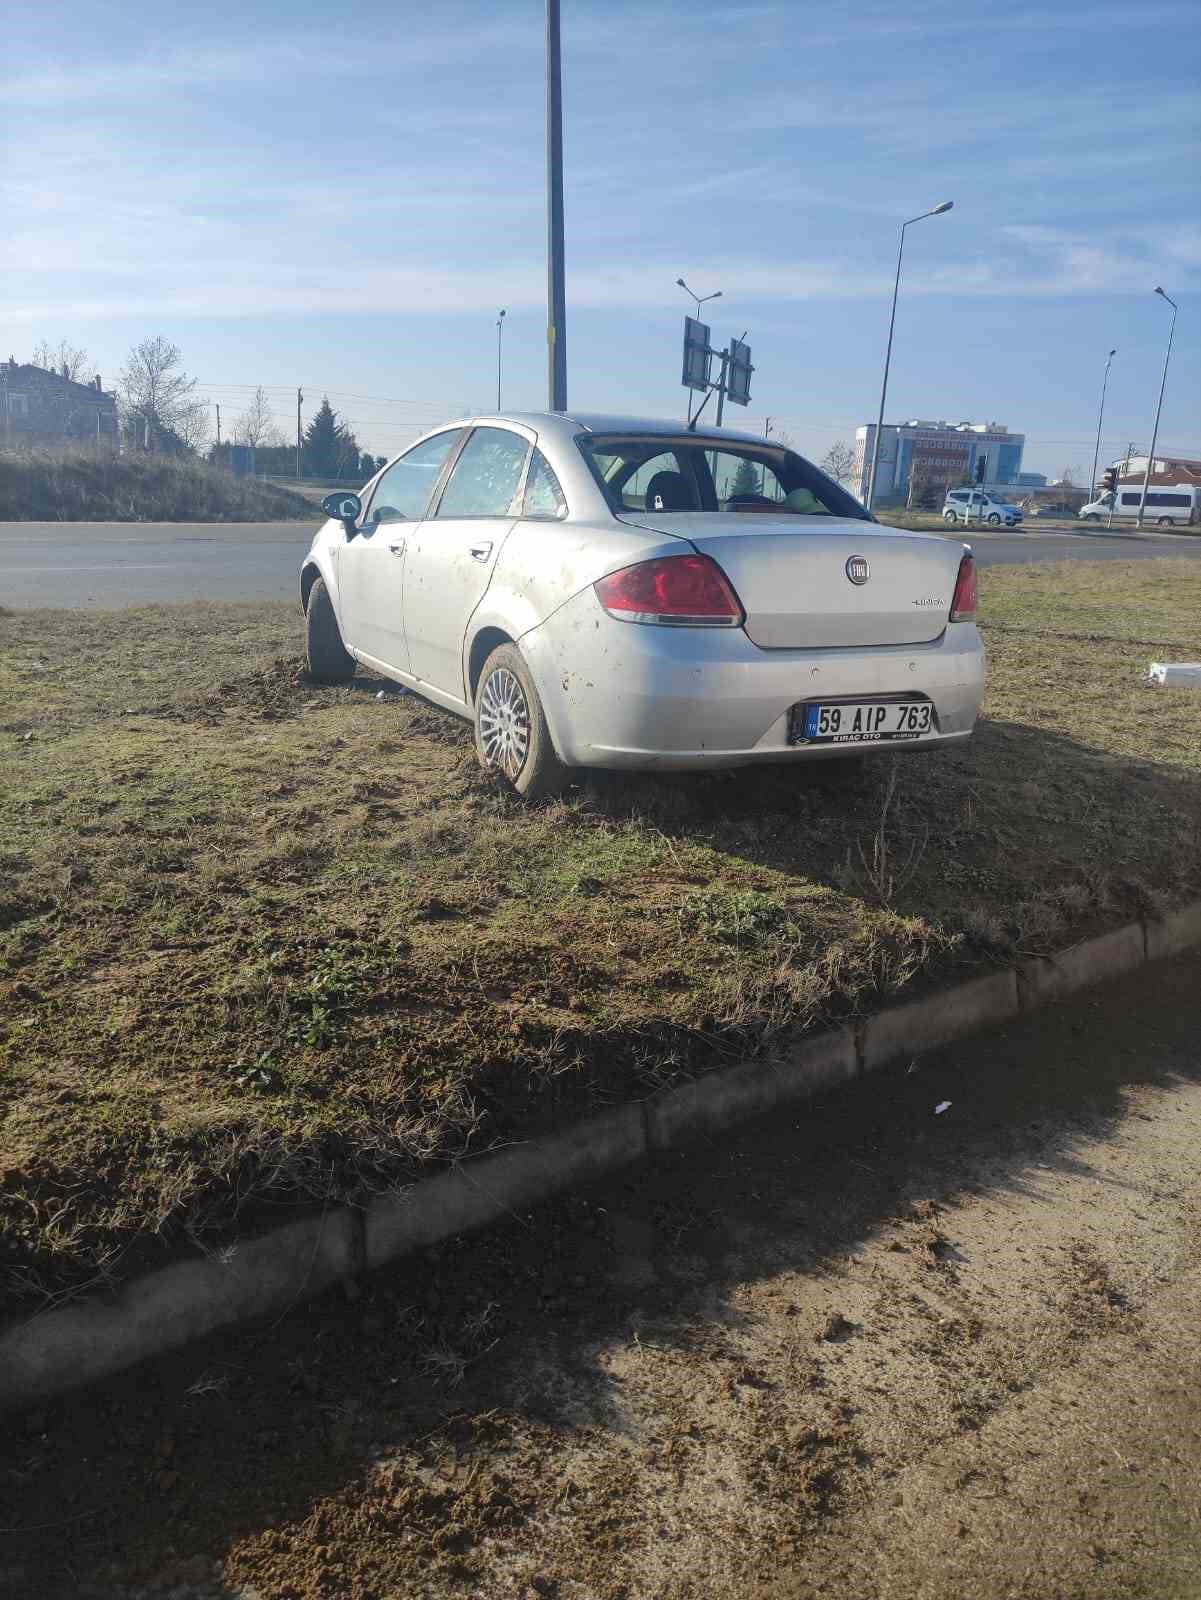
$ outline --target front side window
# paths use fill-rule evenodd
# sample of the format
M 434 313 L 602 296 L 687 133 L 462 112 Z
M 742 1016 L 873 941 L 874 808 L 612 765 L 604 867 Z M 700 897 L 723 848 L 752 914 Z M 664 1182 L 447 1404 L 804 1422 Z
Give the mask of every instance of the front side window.
M 619 515 L 632 512 L 654 515 L 665 512 L 746 513 L 872 519 L 861 503 L 795 452 L 776 446 L 739 445 L 694 434 L 668 440 L 660 436 L 619 436 L 583 435 L 576 441 L 612 509 Z
M 520 483 L 530 446 L 524 438 L 507 430 L 481 426 L 474 431 L 454 465 L 436 513 L 439 519 L 458 518 L 498 517 L 509 515 Z
M 451 450 L 461 435 L 461 430 L 452 430 L 423 441 L 397 460 L 378 480 L 371 502 L 370 515 L 378 523 L 416 519 L 424 516 L 437 477 Z
M 560 518 L 566 515 L 567 507 L 559 481 L 540 450 L 535 449 L 532 456 L 526 486 L 523 513 L 527 518 Z

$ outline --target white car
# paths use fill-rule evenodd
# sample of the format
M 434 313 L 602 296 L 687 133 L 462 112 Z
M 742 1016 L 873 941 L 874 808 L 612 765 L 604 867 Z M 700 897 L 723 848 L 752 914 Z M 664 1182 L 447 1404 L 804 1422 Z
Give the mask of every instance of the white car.
M 360 663 L 474 722 L 479 758 L 529 798 L 555 791 L 572 768 L 711 769 L 761 762 L 802 762 L 869 751 L 950 746 L 971 736 L 984 690 L 984 652 L 975 624 L 976 576 L 970 549 L 945 537 L 881 527 L 846 491 L 793 451 L 746 434 L 579 413 L 484 416 L 442 427 L 409 448 L 357 494 L 333 493 L 300 574 L 309 670 L 320 682 L 347 682 Z
M 944 520 L 949 523 L 974 521 L 996 526 L 1003 524 L 1012 528 L 1024 519 L 1021 508 L 1009 502 L 999 500 L 981 489 L 971 490 L 964 489 L 947 492 L 942 513 Z

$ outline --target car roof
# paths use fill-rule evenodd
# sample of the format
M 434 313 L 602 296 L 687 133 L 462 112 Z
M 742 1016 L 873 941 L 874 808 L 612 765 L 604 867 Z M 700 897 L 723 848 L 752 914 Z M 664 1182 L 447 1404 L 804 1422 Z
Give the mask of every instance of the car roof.
M 509 421 L 523 425 L 543 435 L 550 435 L 563 443 L 570 442 L 581 430 L 602 435 L 613 434 L 645 434 L 677 437 L 688 431 L 686 420 L 637 417 L 625 415 L 573 411 L 568 413 L 534 412 L 505 412 L 469 419 L 478 425 L 493 421 Z M 766 442 L 761 435 L 723 428 L 699 427 L 695 430 L 697 438 L 713 438 L 761 446 Z

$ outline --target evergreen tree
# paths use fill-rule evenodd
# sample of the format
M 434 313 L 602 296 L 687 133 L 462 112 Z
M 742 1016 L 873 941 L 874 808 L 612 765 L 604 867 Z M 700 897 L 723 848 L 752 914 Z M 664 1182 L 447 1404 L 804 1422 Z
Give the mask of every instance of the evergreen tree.
M 759 470 L 750 458 L 742 458 L 727 491 L 727 499 L 757 497 L 762 495 Z
M 360 472 L 360 454 L 357 441 L 346 425 L 341 422 L 326 396 L 306 429 L 303 438 L 303 465 L 306 476 L 327 478 L 355 478 Z

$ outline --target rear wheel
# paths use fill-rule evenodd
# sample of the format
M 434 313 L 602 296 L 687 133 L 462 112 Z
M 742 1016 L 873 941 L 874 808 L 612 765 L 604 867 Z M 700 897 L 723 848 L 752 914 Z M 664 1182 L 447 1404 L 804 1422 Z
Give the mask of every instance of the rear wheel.
M 521 797 L 533 801 L 555 794 L 565 785 L 567 772 L 555 752 L 538 693 L 525 662 L 515 645 L 502 645 L 487 658 L 477 686 L 475 709 L 475 742 L 480 765 L 504 778 Z
M 1170 527 L 1172 524 L 1171 519 L 1167 517 L 1162 517 L 1157 520 L 1157 526 L 1164 527 Z
M 331 600 L 323 578 L 317 578 L 312 585 L 306 606 L 306 662 L 310 676 L 320 684 L 344 684 L 350 681 L 356 669 L 356 662 L 344 646 Z

